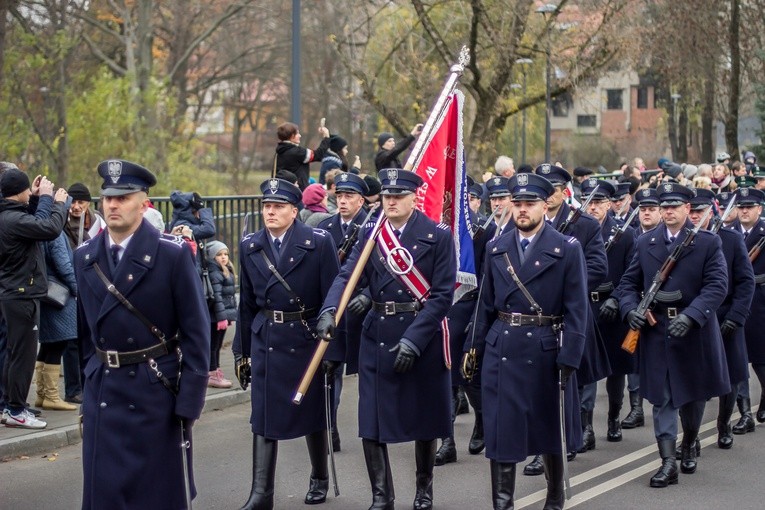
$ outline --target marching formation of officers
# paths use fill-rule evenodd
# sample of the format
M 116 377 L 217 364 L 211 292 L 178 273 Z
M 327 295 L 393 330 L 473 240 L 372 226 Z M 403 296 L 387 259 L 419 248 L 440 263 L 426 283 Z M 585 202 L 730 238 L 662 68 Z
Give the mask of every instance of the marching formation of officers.
M 748 187 L 722 197 L 671 182 L 637 192 L 633 211 L 628 187 L 590 178 L 581 183 L 583 208 L 575 210 L 565 201 L 570 172 L 545 163 L 530 173 L 492 177 L 486 184 L 491 206 L 491 222 L 472 213 L 478 288 L 452 303 L 456 262 L 451 234 L 416 210 L 417 174 L 400 169 L 381 170 L 383 223 L 368 260 L 363 252 L 378 215 L 363 210 L 364 180 L 346 173 L 337 185 L 339 212 L 314 230 L 294 221 L 301 192 L 293 185 L 275 178 L 263 183 L 265 229 L 241 241 L 242 296 L 240 330 L 234 350 L 237 355 L 252 360 L 253 485 L 245 510 L 274 507 L 274 471 L 277 440 L 306 435 L 312 469 L 305 503 L 324 502 L 328 490 L 326 416 L 321 387 L 323 376 L 339 385 L 342 368 L 359 375 L 359 426 L 372 494 L 372 510 L 393 508 L 395 499 L 387 443 L 414 442 L 416 473 L 415 510 L 433 507 L 433 466 L 457 460 L 453 434 L 457 388 L 463 387 L 477 416 L 468 450 L 474 455 L 484 451 L 490 462 L 493 509 L 513 509 L 516 464 L 534 458 L 522 471 L 527 475 L 546 475 L 547 491 L 544 510 L 564 508 L 567 461 L 596 447 L 593 416 L 598 381 L 605 379 L 608 398 L 607 441 L 622 441 L 622 430 L 644 426 L 643 398 L 651 403 L 661 467 L 650 479 L 651 488 L 678 483 L 678 472 L 693 473 L 697 467 L 699 429 L 706 400 L 719 396 L 718 447 L 731 448 L 734 435 L 754 430 L 747 380 L 749 362 L 765 383 L 765 350 L 747 316 L 765 305 L 765 260 L 757 257 L 765 239 L 765 222 L 759 220 L 765 193 Z M 296 387 L 319 338 L 330 342 L 322 367 L 302 406 L 292 406 L 287 391 Z M 334 320 L 345 288 L 354 271 L 361 275 L 349 294 L 348 314 Z M 743 418 L 732 428 L 730 421 L 737 401 Z M 332 396 L 332 422 L 340 395 L 337 386 Z M 623 340 L 637 337 L 637 349 L 630 352 Z M 623 414 L 625 385 L 629 391 L 629 411 Z M 449 347 L 455 358 L 454 368 L 445 363 Z M 684 436 L 678 446 L 678 417 Z
M 413 441 L 416 470 L 414 510 L 433 508 L 434 466 L 456 461 L 453 426 L 457 388 L 463 387 L 476 413 L 468 452 L 489 457 L 493 509 L 513 509 L 517 463 L 533 457 L 522 473 L 546 476 L 545 510 L 563 509 L 569 460 L 596 447 L 593 416 L 598 381 L 605 379 L 608 398 L 607 441 L 622 441 L 622 430 L 644 426 L 643 398 L 650 402 L 661 465 L 650 479 L 650 487 L 664 487 L 697 470 L 698 436 L 706 400 L 719 396 L 718 447 L 730 449 L 734 435 L 753 431 L 748 363 L 765 385 L 765 344 L 749 316 L 765 312 L 765 221 L 760 219 L 765 192 L 750 187 L 719 196 L 670 182 L 636 192 L 637 210 L 630 210 L 627 188 L 592 178 L 581 183 L 583 206 L 577 210 L 565 203 L 570 174 L 558 166 L 543 163 L 532 172 L 493 177 L 486 184 L 491 206 L 491 222 L 470 212 L 479 288 L 454 299 L 457 264 L 452 233 L 417 210 L 417 190 L 423 183 L 418 174 L 398 168 L 380 170 L 382 206 L 371 213 L 364 208 L 365 180 L 345 172 L 336 181 L 338 212 L 314 230 L 297 220 L 300 188 L 276 177 L 262 183 L 264 229 L 243 237 L 240 248 L 240 309 L 233 349 L 240 384 L 251 385 L 252 485 L 244 510 L 272 509 L 275 505 L 274 481 L 279 440 L 305 437 L 311 467 L 305 504 L 325 502 L 333 468 L 326 454 L 340 448 L 335 423 L 343 373 L 358 373 L 358 424 L 371 490 L 372 510 L 394 509 L 395 495 L 387 444 Z M 87 330 L 84 419 L 85 508 L 99 507 L 118 493 L 129 507 L 138 496 L 130 480 L 143 479 L 140 501 L 157 508 L 187 508 L 195 493 L 190 458 L 191 428 L 201 411 L 207 372 L 202 322 L 192 323 L 177 304 L 201 293 L 192 261 L 176 238 L 158 233 L 141 220 L 155 176 L 138 165 L 113 159 L 100 165 L 108 229 L 78 250 L 75 261 L 82 290 L 80 312 Z M 292 397 L 319 343 L 329 346 L 299 406 Z M 120 430 L 129 418 L 153 428 L 129 450 L 113 446 L 126 438 Z M 151 470 L 131 452 L 156 449 L 168 447 L 164 474 Z M 143 385 L 126 412 L 110 404 L 137 380 Z M 736 426 L 729 423 L 737 402 L 742 416 Z M 629 413 L 622 413 L 625 384 L 629 392 Z M 200 317 L 205 318 L 201 297 L 192 304 Z M 165 305 L 141 311 L 143 301 Z M 755 419 L 765 422 L 763 399 Z M 684 438 L 678 446 L 678 416 Z M 115 450 L 132 454 L 117 459 Z

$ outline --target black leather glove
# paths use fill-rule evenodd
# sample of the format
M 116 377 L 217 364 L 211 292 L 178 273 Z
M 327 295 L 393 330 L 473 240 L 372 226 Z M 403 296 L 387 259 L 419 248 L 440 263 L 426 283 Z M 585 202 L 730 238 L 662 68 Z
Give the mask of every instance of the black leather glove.
M 328 310 L 322 313 L 317 321 L 316 330 L 317 334 L 321 339 L 329 341 L 334 338 L 336 325 L 334 313 Z
M 676 318 L 672 319 L 667 328 L 667 332 L 674 337 L 681 338 L 687 335 L 693 325 L 693 320 L 688 316 L 684 314 L 679 314 Z
M 403 342 L 400 342 L 389 351 L 394 352 L 398 351 L 394 364 L 394 370 L 399 373 L 404 373 L 410 371 L 413 367 L 417 355 L 415 351 Z
M 234 365 L 236 377 L 243 391 L 247 389 L 251 380 L 251 365 L 250 358 L 242 356 L 240 353 L 234 353 Z
M 618 302 L 614 297 L 610 297 L 603 303 L 600 309 L 599 314 L 600 319 L 606 322 L 612 322 L 616 321 L 618 315 L 619 307 Z
M 572 367 L 562 364 L 558 364 L 558 368 L 561 373 L 561 390 L 565 390 L 569 379 L 571 375 L 576 369 Z
M 322 360 L 322 367 L 324 371 L 328 378 L 328 379 L 333 380 L 335 376 L 337 370 L 342 363 L 338 361 L 328 360 L 324 359 L 326 360 Z
M 643 327 L 644 327 L 647 321 L 645 317 L 639 314 L 636 310 L 631 310 L 628 314 L 626 319 L 629 326 L 632 330 L 639 331 Z
M 721 325 L 721 333 L 723 337 L 729 337 L 733 335 L 740 326 L 737 322 L 729 319 L 725 319 Z
M 367 312 L 371 306 L 372 300 L 364 294 L 360 294 L 355 297 L 351 299 L 347 306 L 347 310 L 357 315 L 361 315 Z

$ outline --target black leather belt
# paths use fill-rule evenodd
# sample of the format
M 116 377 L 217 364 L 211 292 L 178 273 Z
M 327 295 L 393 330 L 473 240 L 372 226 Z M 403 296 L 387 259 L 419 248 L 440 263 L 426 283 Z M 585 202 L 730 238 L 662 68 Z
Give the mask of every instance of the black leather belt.
M 560 316 L 530 315 L 526 315 L 518 313 L 508 313 L 500 311 L 498 314 L 498 319 L 513 326 L 551 326 L 561 324 L 564 319 Z
M 153 358 L 157 358 L 168 354 L 174 350 L 178 345 L 178 340 L 174 338 L 164 343 L 161 343 L 146 349 L 126 352 L 120 352 L 112 350 L 104 351 L 96 348 L 96 358 L 111 368 L 118 368 L 122 366 L 141 363 Z
M 594 292 L 590 292 L 590 300 L 593 302 L 598 302 L 603 301 L 610 297 L 612 291 L 592 291 Z
M 680 312 L 679 312 L 677 307 L 660 307 L 652 310 L 653 315 L 665 316 L 670 319 L 674 319 L 678 316 Z
M 275 323 L 281 323 L 311 319 L 316 316 L 316 309 L 312 308 L 304 311 L 287 312 L 278 310 L 272 310 L 264 309 L 263 312 L 267 318 L 271 320 Z
M 391 301 L 382 303 L 373 301 L 373 310 L 377 312 L 381 312 L 387 315 L 395 315 L 399 313 L 412 312 L 416 312 L 418 311 L 423 307 L 417 302 L 400 303 Z

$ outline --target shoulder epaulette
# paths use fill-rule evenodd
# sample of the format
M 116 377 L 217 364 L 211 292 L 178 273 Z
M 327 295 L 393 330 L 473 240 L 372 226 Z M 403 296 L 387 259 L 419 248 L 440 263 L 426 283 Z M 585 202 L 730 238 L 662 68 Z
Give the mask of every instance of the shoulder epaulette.
M 255 233 L 249 233 L 242 237 L 242 238 L 240 242 L 243 242 L 250 239 Z
M 575 244 L 579 242 L 578 241 L 575 237 L 568 237 L 567 242 L 571 244 Z
M 89 245 L 92 239 L 90 239 L 83 242 L 83 243 L 76 247 L 76 249 L 79 249 L 85 247 Z
M 182 237 L 169 234 L 161 234 L 160 239 L 162 241 L 168 242 L 179 246 L 184 246 L 185 242 Z
M 371 222 L 367 222 L 364 226 L 364 228 L 373 228 L 375 226 L 375 222 L 373 221 L 369 221 Z
M 314 233 L 322 237 L 325 237 L 327 233 L 325 230 L 318 228 L 313 228 Z

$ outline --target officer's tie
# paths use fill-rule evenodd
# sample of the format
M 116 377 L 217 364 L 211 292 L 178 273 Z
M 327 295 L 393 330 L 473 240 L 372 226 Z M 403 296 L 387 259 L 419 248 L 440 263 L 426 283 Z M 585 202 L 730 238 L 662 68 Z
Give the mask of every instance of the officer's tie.
M 670 236 L 669 239 L 668 244 L 671 245 L 673 244 L 676 238 L 674 237 L 676 236 Z
M 395 234 L 396 238 L 400 238 L 401 233 L 400 230 L 396 229 L 392 232 Z
M 526 250 L 530 243 L 530 242 L 528 239 L 524 238 L 522 240 L 521 238 L 520 244 L 523 252 L 525 253 Z
M 343 234 L 345 234 L 347 232 L 348 224 L 346 223 L 341 223 L 341 229 Z
M 115 244 L 110 247 L 112 261 L 115 267 L 118 265 L 120 258 L 120 253 L 122 249 L 122 246 Z
M 743 233 L 744 240 L 746 240 L 747 239 L 749 234 L 750 234 L 750 231 L 748 230 Z
M 276 238 L 278 239 L 274 239 L 273 243 L 275 251 L 277 256 L 280 254 L 280 248 L 282 243 L 280 239 Z

